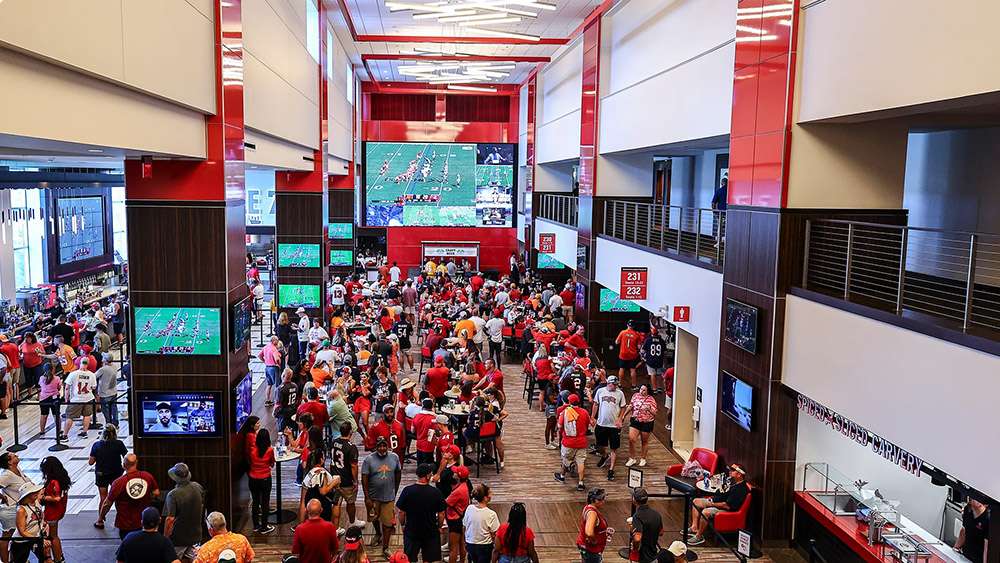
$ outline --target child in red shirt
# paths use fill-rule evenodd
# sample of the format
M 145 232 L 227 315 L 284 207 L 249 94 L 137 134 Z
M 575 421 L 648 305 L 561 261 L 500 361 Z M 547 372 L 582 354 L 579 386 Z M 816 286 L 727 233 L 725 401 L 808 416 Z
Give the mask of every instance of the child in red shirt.
M 49 456 L 42 460 L 40 467 L 43 477 L 44 489 L 40 500 L 44 507 L 44 518 L 49 527 L 49 537 L 52 547 L 54 561 L 60 561 L 64 560 L 61 542 L 58 533 L 58 525 L 65 515 L 68 501 L 68 491 L 71 483 L 68 473 L 57 457 Z

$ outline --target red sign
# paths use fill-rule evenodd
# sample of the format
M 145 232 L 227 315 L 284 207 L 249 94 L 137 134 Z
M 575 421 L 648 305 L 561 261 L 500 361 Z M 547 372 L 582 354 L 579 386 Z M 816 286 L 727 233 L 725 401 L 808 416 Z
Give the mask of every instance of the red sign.
M 691 307 L 689 306 L 673 306 L 673 323 L 685 323 L 690 321 Z
M 556 237 L 556 233 L 539 233 L 539 251 L 546 254 L 554 254 L 556 251 L 556 247 L 555 243 Z
M 643 300 L 647 299 L 648 268 L 643 267 L 621 267 L 621 298 L 629 300 Z

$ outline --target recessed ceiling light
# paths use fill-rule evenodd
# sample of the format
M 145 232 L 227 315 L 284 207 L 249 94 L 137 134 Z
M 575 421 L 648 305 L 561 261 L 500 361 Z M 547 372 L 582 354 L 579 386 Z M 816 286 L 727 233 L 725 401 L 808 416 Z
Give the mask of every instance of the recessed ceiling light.
M 103 150 L 101 149 L 88 149 L 87 152 L 94 153 L 103 153 Z

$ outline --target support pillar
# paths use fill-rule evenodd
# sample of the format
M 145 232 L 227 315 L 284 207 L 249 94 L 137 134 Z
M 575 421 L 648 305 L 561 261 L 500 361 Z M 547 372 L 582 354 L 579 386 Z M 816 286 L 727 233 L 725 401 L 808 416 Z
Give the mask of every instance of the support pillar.
M 245 211 L 243 101 L 242 0 L 215 3 L 215 114 L 206 118 L 206 160 L 156 160 L 146 164 L 133 159 L 125 162 L 131 302 L 133 316 L 137 307 L 205 307 L 219 310 L 219 326 L 215 330 L 222 343 L 218 354 L 192 355 L 132 354 L 133 392 L 219 392 L 222 400 L 215 407 L 220 410 L 221 438 L 140 437 L 134 429 L 143 423 L 142 406 L 130 396 L 130 420 L 140 467 L 152 473 L 165 490 L 171 484 L 166 470 L 181 460 L 189 465 L 194 480 L 203 484 L 207 492 L 207 509 L 223 512 L 234 530 L 243 524 L 248 500 L 241 467 L 244 456 L 236 436 L 233 390 L 248 370 L 248 347 L 233 350 L 229 328 L 230 306 L 247 297 L 245 258 Z M 135 343 L 135 329 L 129 337 Z

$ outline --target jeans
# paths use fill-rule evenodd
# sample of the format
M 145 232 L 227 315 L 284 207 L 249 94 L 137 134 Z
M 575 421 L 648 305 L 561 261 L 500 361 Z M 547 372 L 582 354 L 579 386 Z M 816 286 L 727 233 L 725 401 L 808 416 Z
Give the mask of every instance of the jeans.
M 308 346 L 309 342 L 307 341 L 299 340 L 298 343 L 299 359 L 307 357 Z
M 595 553 L 589 552 L 581 548 L 580 550 L 581 558 L 581 563 L 603 563 L 603 555 L 600 553 Z
M 502 341 L 496 342 L 489 340 L 489 346 L 490 356 L 495 362 L 497 366 L 502 366 L 502 349 L 503 345 Z
M 270 510 L 269 504 L 272 486 L 272 479 L 269 477 L 264 479 L 249 478 L 249 486 L 251 497 L 252 520 L 255 529 L 265 526 Z
M 106 424 L 112 424 L 117 428 L 119 424 L 119 415 L 117 405 L 117 397 L 110 397 L 106 398 L 102 397 L 100 400 L 101 410 L 103 414 Z
M 466 544 L 466 549 L 469 563 L 490 563 L 492 559 L 493 544 Z

